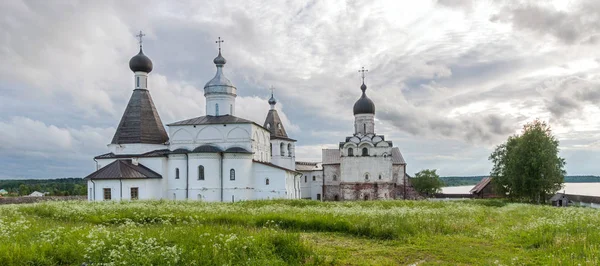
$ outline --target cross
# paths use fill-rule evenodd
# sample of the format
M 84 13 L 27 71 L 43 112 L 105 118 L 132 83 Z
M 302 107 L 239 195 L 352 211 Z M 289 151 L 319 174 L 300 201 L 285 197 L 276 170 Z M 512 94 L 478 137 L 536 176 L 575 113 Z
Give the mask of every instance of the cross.
M 143 43 L 142 39 L 144 35 L 145 36 L 146 35 L 141 32 L 143 31 L 140 31 L 138 35 L 135 36 L 139 38 L 139 44 L 141 48 L 142 45 L 142 41 Z
M 217 43 L 219 48 L 219 53 L 221 50 L 221 43 L 222 43 L 225 41 L 220 39 L 222 38 L 218 37 L 218 40 L 215 42 Z
M 273 96 L 273 95 L 275 88 L 272 86 L 270 86 L 270 88 L 272 96 Z
M 363 66 L 362 69 L 357 72 L 361 73 L 362 81 L 364 85 L 365 73 L 369 71 L 367 70 L 365 70 Z

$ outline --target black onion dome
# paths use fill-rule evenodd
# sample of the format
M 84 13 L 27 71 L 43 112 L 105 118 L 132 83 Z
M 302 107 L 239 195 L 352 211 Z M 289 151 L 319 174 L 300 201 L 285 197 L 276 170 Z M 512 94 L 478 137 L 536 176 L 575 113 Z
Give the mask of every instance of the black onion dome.
M 277 102 L 272 93 L 270 100 L 269 98 L 268 102 L 271 106 L 272 105 L 276 104 Z
M 367 97 L 365 92 L 367 87 L 364 83 L 361 85 L 361 89 L 363 92 L 361 98 L 355 103 L 353 109 L 354 115 L 361 114 L 375 114 L 375 106 L 372 100 Z
M 144 54 L 141 47 L 140 46 L 140 50 L 138 54 L 130 59 L 129 63 L 130 69 L 134 72 L 144 72 L 149 73 L 151 72 L 153 68 L 153 64 L 151 60 Z
M 218 55 L 213 61 L 215 65 L 222 65 L 226 64 L 226 59 L 222 56 L 220 50 Z

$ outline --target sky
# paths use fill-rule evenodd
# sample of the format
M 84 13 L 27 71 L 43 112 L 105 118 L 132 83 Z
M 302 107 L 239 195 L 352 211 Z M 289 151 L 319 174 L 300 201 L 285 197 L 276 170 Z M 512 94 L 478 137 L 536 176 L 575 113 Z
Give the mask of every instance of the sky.
M 0 178 L 43 178 L 82 177 L 94 171 L 94 156 L 105 153 L 133 90 L 133 75 L 128 66 L 128 60 L 138 52 L 137 32 L 144 31 L 144 52 L 153 60 L 154 68 L 149 78 L 149 89 L 164 124 L 204 115 L 203 85 L 215 75 L 216 38 L 223 38 L 223 55 L 227 60 L 225 73 L 238 89 L 236 115 L 263 124 L 267 114 L 271 86 L 275 88 L 278 109 L 289 136 L 297 140 L 296 157 L 297 161 L 320 161 L 322 148 L 334 148 L 353 133 L 353 104 L 361 96 L 359 68 L 367 68 L 367 94 L 376 104 L 376 133 L 383 135 L 403 152 L 409 175 L 424 169 L 436 169 L 441 176 L 487 175 L 492 166 L 488 158 L 495 147 L 521 131 L 523 125 L 537 118 L 548 122 L 560 143 L 560 156 L 565 158 L 567 175 L 600 175 L 600 0 L 567 1 L 478 1 L 462 0 L 412 1 L 253 1 L 153 1 L 86 1 L 66 0 L 46 1 L 0 0 Z

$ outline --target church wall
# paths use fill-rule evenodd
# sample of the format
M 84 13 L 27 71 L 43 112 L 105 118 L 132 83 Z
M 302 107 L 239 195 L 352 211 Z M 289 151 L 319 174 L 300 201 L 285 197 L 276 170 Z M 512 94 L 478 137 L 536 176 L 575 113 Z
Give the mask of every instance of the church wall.
M 160 199 L 160 185 L 161 179 L 112 179 L 110 180 L 94 180 L 94 182 L 88 181 L 88 192 L 92 188 L 92 193 L 88 195 L 88 200 L 93 201 L 104 201 L 104 188 L 111 188 L 111 200 L 119 201 L 122 200 L 131 200 L 131 187 L 138 187 L 138 198 L 141 200 Z
M 232 147 L 240 147 L 250 151 L 252 151 L 252 140 L 251 135 L 254 124 L 209 124 L 211 125 L 181 126 L 169 126 L 169 134 L 171 137 L 169 150 L 173 150 L 181 148 L 192 150 L 199 146 L 207 144 L 213 145 L 225 150 Z
M 149 144 L 135 143 L 133 144 L 108 144 L 109 150 L 115 154 L 141 154 L 155 150 L 166 149 L 168 148 L 168 145 L 160 144 Z
M 252 147 L 251 151 L 255 154 L 254 155 L 253 159 L 258 161 L 265 162 L 271 162 L 270 145 L 270 132 L 263 128 L 252 124 Z
M 231 115 L 235 115 L 235 96 L 231 95 L 226 95 L 220 94 L 214 95 L 207 95 L 206 98 L 205 109 L 206 107 L 206 115 L 217 116 L 215 115 L 225 115 L 229 114 Z M 219 110 L 217 114 L 216 107 L 217 103 Z
M 377 182 L 392 182 L 392 167 L 391 156 L 386 158 L 379 156 L 360 156 L 358 157 L 341 157 L 341 166 L 340 173 L 342 182 Z M 365 174 L 368 174 L 369 178 L 365 179 Z M 382 180 L 378 179 L 381 174 Z
M 322 195 L 322 185 L 323 180 L 322 177 L 323 173 L 322 169 L 317 171 L 302 171 L 302 175 L 299 181 L 301 185 L 301 198 L 308 199 L 317 200 L 318 197 L 317 194 Z M 315 177 L 315 181 L 311 178 L 314 176 Z
M 253 173 L 252 168 L 253 164 L 252 159 L 252 155 L 246 154 L 225 154 L 223 161 L 223 201 L 228 202 L 253 199 L 253 181 L 252 177 Z M 231 169 L 235 169 L 235 180 L 230 180 Z
M 193 200 L 214 201 L 220 201 L 220 189 L 221 185 L 220 180 L 220 155 L 217 153 L 195 153 L 193 154 L 189 154 L 190 177 L 189 182 L 189 198 Z M 204 180 L 199 180 L 199 167 L 201 164 L 204 168 Z
M 355 115 L 355 131 L 356 133 L 360 133 L 364 135 L 369 134 L 374 134 L 374 115 L 372 114 L 359 114 Z M 366 126 L 366 132 L 365 129 L 365 124 Z
M 168 162 L 168 169 L 163 177 L 167 179 L 167 184 L 168 184 L 166 192 L 167 192 L 166 198 L 173 200 L 180 200 L 186 198 L 186 175 L 187 171 L 186 164 L 186 154 L 170 154 Z M 176 178 L 177 169 L 179 169 L 179 179 Z
M 291 141 L 288 141 L 280 139 L 274 139 L 270 141 L 273 148 L 271 160 L 271 163 L 289 169 L 295 169 L 295 143 Z M 290 154 L 290 150 L 288 150 L 288 144 L 291 145 L 291 157 Z M 281 144 L 283 144 L 283 149 L 281 149 Z M 283 156 L 280 154 L 283 150 Z
M 254 195 L 253 199 L 283 199 L 288 198 L 288 193 L 291 199 L 294 193 L 293 174 L 291 179 L 287 171 L 258 163 L 253 163 L 254 189 Z M 267 177 L 269 180 L 269 185 L 266 184 Z

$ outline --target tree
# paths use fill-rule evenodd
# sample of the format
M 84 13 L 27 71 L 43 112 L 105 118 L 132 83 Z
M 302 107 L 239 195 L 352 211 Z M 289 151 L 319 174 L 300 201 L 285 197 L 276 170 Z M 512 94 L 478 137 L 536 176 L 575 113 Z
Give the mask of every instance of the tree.
M 441 180 L 439 176 L 436 172 L 436 169 L 432 170 L 426 169 L 415 174 L 415 177 L 410 180 L 414 189 L 421 194 L 429 196 L 433 195 L 433 194 L 441 192 L 441 189 L 444 184 Z
M 525 125 L 521 135 L 515 135 L 508 138 L 507 142 L 498 146 L 489 158 L 494 165 L 490 174 L 494 187 L 498 193 L 503 194 L 512 199 L 541 203 L 545 202 L 547 197 L 554 194 L 561 189 L 566 173 L 564 169 L 565 160 L 559 157 L 559 141 L 552 135 L 550 127 L 544 122 L 537 119 Z
M 30 193 L 29 186 L 25 185 L 26 184 L 21 184 L 19 187 L 19 195 L 29 195 Z

